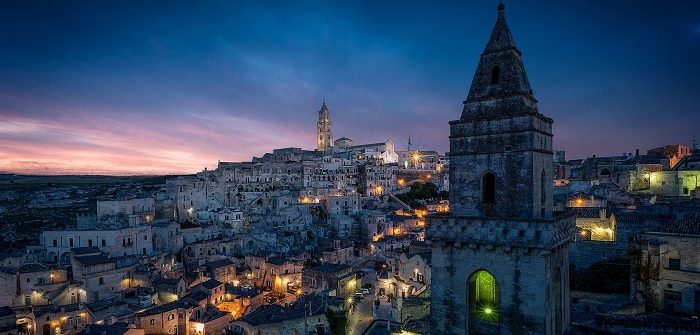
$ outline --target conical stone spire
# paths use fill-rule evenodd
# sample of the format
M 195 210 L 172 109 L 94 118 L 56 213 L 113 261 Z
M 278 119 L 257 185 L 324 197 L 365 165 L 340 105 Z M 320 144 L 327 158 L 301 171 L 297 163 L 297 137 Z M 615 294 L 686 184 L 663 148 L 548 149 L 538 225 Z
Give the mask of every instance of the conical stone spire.
M 462 119 L 478 118 L 503 115 L 529 114 L 537 113 L 536 100 L 533 95 L 521 58 L 521 54 L 516 45 L 505 18 L 505 5 L 499 4 L 498 9 L 497 20 L 476 70 L 462 114 Z
M 327 107 L 325 98 L 324 97 L 321 109 L 320 108 L 319 113 L 327 111 L 329 111 L 329 108 Z

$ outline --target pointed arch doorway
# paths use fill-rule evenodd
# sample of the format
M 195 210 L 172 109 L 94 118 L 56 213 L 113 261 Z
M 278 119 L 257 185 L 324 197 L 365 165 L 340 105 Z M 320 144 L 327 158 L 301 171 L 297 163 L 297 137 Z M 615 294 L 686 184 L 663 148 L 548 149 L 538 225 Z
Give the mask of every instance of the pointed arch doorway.
M 468 333 L 476 335 L 498 334 L 499 304 L 499 293 L 498 284 L 494 276 L 486 270 L 478 270 L 471 275 L 468 280 Z

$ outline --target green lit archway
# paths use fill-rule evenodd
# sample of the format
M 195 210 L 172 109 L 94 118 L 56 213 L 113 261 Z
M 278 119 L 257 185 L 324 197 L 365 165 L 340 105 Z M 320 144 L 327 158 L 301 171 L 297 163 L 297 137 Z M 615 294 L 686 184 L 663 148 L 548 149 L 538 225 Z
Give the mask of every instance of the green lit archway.
M 490 333 L 498 323 L 499 311 L 499 295 L 498 284 L 494 276 L 486 270 L 478 270 L 469 277 L 468 284 L 469 291 L 468 292 L 469 333 Z

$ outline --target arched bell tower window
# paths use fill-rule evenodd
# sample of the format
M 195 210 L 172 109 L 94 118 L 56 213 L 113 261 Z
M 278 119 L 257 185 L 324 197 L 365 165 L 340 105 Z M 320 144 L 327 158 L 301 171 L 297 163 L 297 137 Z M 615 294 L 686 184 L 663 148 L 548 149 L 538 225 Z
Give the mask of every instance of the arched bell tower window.
M 493 67 L 491 71 L 491 85 L 498 84 L 500 79 L 500 69 L 497 65 Z
M 481 183 L 482 189 L 482 202 L 485 204 L 494 204 L 496 196 L 495 184 L 495 175 L 491 172 L 486 172 L 482 177 Z

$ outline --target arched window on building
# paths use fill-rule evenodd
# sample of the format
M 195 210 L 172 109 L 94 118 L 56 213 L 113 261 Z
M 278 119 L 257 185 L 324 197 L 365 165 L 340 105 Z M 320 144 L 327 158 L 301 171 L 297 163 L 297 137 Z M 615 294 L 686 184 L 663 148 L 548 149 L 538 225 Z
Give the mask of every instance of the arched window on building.
M 496 334 L 498 330 L 495 326 L 498 324 L 499 304 L 499 293 L 498 284 L 494 276 L 490 273 L 484 270 L 478 270 L 469 277 L 468 284 L 468 299 L 469 333 L 473 334 L 478 328 L 480 332 L 490 333 L 492 329 Z
M 500 70 L 499 66 L 495 65 L 491 70 L 491 85 L 498 84 L 500 79 Z
M 491 204 L 495 203 L 496 194 L 495 185 L 496 184 L 495 179 L 495 175 L 491 172 L 486 172 L 482 177 L 482 183 L 481 181 L 482 191 L 482 202 L 486 204 Z

